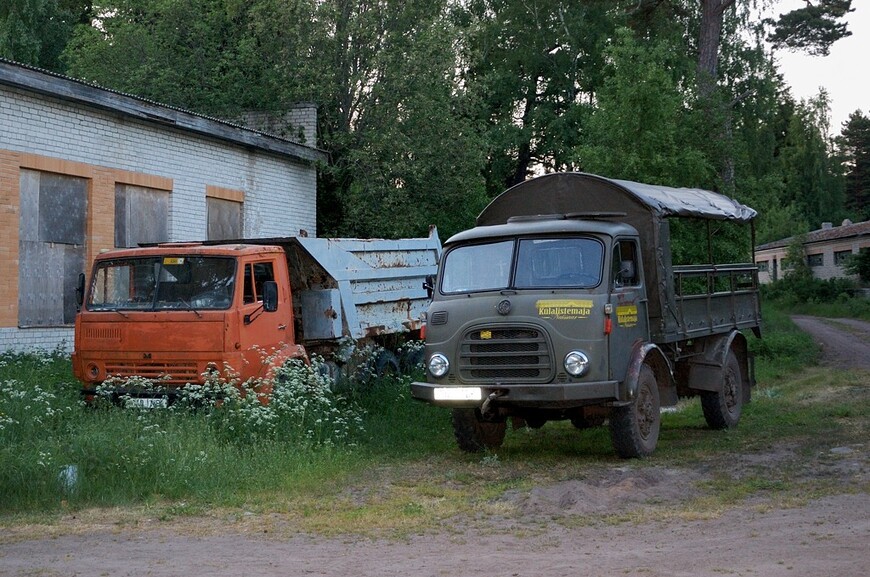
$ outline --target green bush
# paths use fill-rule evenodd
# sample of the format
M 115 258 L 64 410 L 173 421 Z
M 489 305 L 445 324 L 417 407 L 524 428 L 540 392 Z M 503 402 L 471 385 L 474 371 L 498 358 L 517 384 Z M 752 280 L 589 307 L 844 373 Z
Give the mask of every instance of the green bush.
M 796 276 L 782 279 L 766 285 L 762 285 L 762 299 L 775 302 L 788 306 L 793 306 L 804 303 L 814 304 L 819 303 L 827 303 L 848 300 L 856 287 L 855 281 L 845 278 L 835 278 L 823 280 L 805 276 Z

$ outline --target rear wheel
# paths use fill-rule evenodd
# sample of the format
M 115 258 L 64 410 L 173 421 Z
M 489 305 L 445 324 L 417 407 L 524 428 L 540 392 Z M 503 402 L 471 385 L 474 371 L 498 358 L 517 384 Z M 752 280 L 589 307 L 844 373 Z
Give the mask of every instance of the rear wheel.
M 704 391 L 701 395 L 701 403 L 706 422 L 712 429 L 724 429 L 736 427 L 739 421 L 742 412 L 743 398 L 743 384 L 740 366 L 737 356 L 733 350 L 729 350 L 723 369 L 721 388 L 717 391 Z
M 506 432 L 506 421 L 485 421 L 481 419 L 477 409 L 452 409 L 452 421 L 455 437 L 460 448 L 466 452 L 478 452 L 488 449 L 496 449 L 502 445 Z
M 628 405 L 613 408 L 610 419 L 610 425 L 611 437 L 614 448 L 619 456 L 625 458 L 638 458 L 650 455 L 655 449 L 660 430 L 661 421 L 660 408 L 660 398 L 657 383 L 653 372 L 649 365 L 643 364 L 639 373 L 637 393 L 632 403 Z
M 401 374 L 399 361 L 395 354 L 391 350 L 384 349 L 379 354 L 374 363 L 374 372 L 377 377 L 380 378 L 387 376 L 395 376 Z

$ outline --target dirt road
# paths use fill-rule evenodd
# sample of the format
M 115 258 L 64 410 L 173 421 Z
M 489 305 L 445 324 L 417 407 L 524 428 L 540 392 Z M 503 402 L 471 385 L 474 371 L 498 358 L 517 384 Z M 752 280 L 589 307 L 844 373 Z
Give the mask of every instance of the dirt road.
M 684 506 L 679 514 L 667 514 L 692 498 L 697 482 L 712 481 L 703 464 L 687 469 L 671 469 L 628 462 L 618 467 L 606 467 L 577 479 L 502 495 L 505 515 L 456 520 L 438 530 L 394 540 L 372 539 L 355 536 L 327 537 L 302 534 L 281 514 L 247 514 L 243 520 L 218 518 L 120 521 L 108 514 L 105 521 L 67 516 L 59 524 L 43 527 L 17 527 L 0 536 L 0 576 L 252 576 L 481 576 L 502 575 L 520 577 L 617 575 L 719 577 L 723 575 L 864 577 L 870 560 L 870 499 L 864 491 L 780 504 L 749 500 L 728 508 L 694 515 Z M 769 452 L 736 457 L 733 466 L 774 482 L 785 471 L 866 487 L 870 477 L 866 444 L 832 448 L 809 458 L 794 447 L 771 446 Z M 825 362 L 838 367 L 870 367 L 870 325 L 850 320 L 826 321 L 796 317 L 798 324 L 824 342 Z M 635 511 L 657 507 L 658 515 L 634 515 Z M 605 515 L 620 514 L 619 522 Z
M 401 541 L 379 541 L 254 534 L 191 536 L 174 530 L 106 531 L 0 544 L 0 575 L 41 576 L 302 576 L 486 576 L 501 575 L 521 577 L 617 575 L 719 577 L 723 575 L 864 577 L 867 569 L 867 540 L 870 535 L 870 511 L 866 495 L 846 495 L 815 501 L 806 507 L 760 513 L 746 509 L 733 510 L 715 519 L 644 524 L 594 525 L 571 528 L 560 524 L 533 524 L 525 529 L 450 532 L 432 536 L 417 536 Z
M 805 316 L 793 316 L 792 320 L 804 331 L 812 335 L 822 348 L 823 363 L 839 368 L 855 368 L 870 369 L 870 323 L 856 319 L 827 319 Z

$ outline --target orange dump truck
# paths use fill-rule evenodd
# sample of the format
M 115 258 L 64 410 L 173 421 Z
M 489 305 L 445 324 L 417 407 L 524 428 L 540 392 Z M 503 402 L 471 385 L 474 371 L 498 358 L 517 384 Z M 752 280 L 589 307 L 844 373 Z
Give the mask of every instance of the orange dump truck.
M 434 226 L 427 238 L 390 240 L 293 237 L 202 243 L 168 243 L 137 248 L 113 250 L 99 255 L 92 264 L 89 282 L 80 275 L 81 306 L 76 318 L 73 369 L 85 395 L 93 395 L 99 385 L 111 377 L 141 377 L 161 382 L 161 392 L 154 402 L 163 402 L 178 387 L 188 383 L 202 383 L 208 370 L 231 368 L 242 380 L 265 376 L 269 368 L 263 356 L 272 356 L 274 363 L 318 353 L 327 358 L 330 370 L 340 371 L 340 364 L 331 353 L 346 339 L 387 345 L 420 335 L 421 318 L 431 300 L 423 284 L 436 271 L 442 247 Z M 379 361 L 381 369 L 398 369 L 397 359 L 387 350 Z

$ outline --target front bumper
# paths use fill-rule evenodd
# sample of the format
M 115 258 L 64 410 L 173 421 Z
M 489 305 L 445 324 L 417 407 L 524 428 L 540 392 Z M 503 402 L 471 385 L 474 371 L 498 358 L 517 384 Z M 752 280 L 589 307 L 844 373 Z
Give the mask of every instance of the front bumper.
M 619 394 L 619 383 L 615 381 L 600 381 L 596 382 L 536 384 L 501 384 L 464 386 L 435 384 L 424 382 L 411 382 L 411 395 L 415 399 L 438 406 L 454 408 L 467 408 L 480 407 L 486 399 L 495 394 L 494 401 L 501 405 L 542 408 L 567 408 L 592 404 L 620 401 Z M 442 398 L 451 394 L 440 394 L 449 391 L 460 391 L 471 394 L 454 395 L 469 397 L 448 399 Z M 480 395 L 473 394 L 479 389 Z

